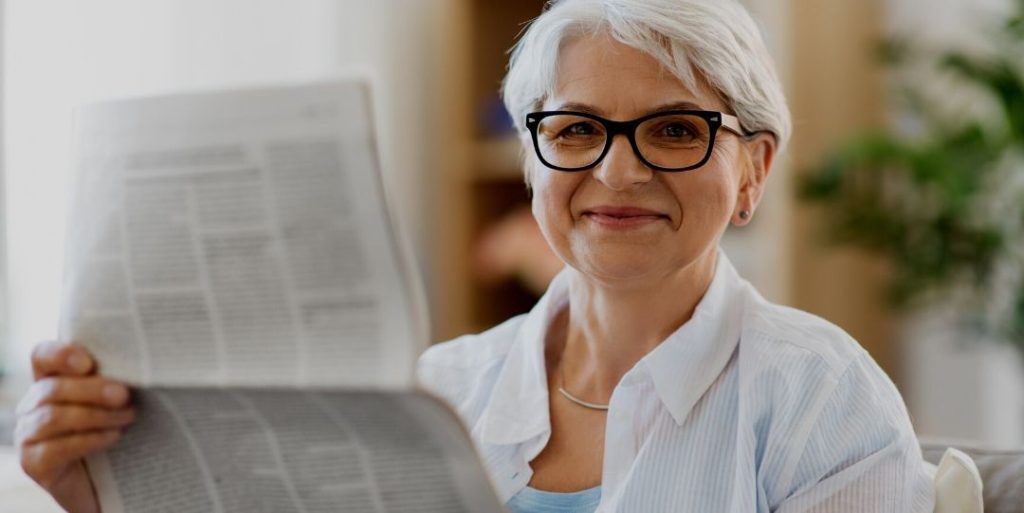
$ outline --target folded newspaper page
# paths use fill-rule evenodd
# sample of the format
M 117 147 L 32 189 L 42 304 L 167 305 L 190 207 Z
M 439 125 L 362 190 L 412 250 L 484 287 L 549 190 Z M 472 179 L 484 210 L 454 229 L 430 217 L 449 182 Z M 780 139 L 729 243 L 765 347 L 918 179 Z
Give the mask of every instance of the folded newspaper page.
M 77 181 L 69 227 L 60 336 L 85 344 L 97 355 L 105 374 L 139 385 L 337 385 L 402 388 L 410 385 L 416 357 L 426 336 L 408 268 L 402 264 L 389 220 L 377 165 L 368 94 L 363 86 L 353 83 L 176 96 L 104 103 L 80 109 L 76 122 Z
M 140 418 L 112 452 L 88 462 L 104 512 L 245 513 L 324 513 L 349 512 L 468 513 L 502 511 L 459 420 L 437 400 L 412 392 L 301 391 L 268 389 L 155 388 L 142 390 L 136 398 Z
M 133 385 L 139 418 L 114 449 L 87 461 L 105 513 L 452 512 L 502 511 L 464 428 L 442 402 L 414 389 L 414 365 L 427 335 L 424 304 L 415 275 L 391 223 L 378 166 L 368 89 L 360 80 L 128 100 L 96 104 L 79 110 L 76 121 L 76 179 L 68 228 L 60 336 L 88 347 L 98 359 L 101 373 Z

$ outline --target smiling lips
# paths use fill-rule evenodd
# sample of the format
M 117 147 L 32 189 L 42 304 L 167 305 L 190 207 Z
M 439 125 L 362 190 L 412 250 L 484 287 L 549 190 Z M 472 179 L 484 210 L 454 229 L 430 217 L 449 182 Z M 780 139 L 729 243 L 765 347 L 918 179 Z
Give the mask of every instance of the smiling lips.
M 640 227 L 664 219 L 668 219 L 667 215 L 656 211 L 635 207 L 618 207 L 602 206 L 584 210 L 581 216 L 593 221 L 602 227 L 614 229 L 627 229 Z

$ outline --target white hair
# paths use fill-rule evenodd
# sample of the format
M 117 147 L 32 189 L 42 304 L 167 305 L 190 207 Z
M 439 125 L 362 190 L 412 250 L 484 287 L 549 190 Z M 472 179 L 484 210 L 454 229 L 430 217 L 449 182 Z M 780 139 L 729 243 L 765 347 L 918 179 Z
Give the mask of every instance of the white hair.
M 699 72 L 738 118 L 746 132 L 767 131 L 774 135 L 779 152 L 785 147 L 791 132 L 791 119 L 779 79 L 758 27 L 744 7 L 735 0 L 563 0 L 550 2 L 546 11 L 533 21 L 513 49 L 507 74 L 503 83 L 503 100 L 517 128 L 523 131 L 526 113 L 539 108 L 554 91 L 560 47 L 566 42 L 578 37 L 604 31 L 619 41 L 649 54 L 692 90 L 696 90 L 695 69 Z

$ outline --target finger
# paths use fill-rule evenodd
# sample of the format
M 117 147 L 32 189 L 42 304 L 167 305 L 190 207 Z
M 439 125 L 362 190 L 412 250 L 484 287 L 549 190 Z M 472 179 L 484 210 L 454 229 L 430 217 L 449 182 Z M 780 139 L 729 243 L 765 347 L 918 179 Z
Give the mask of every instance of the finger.
M 94 368 L 93 358 L 85 348 L 71 343 L 54 341 L 44 341 L 35 347 L 32 354 L 32 365 L 35 379 L 56 375 L 64 375 L 81 376 L 89 374 Z
M 90 455 L 108 448 L 120 439 L 122 432 L 118 429 L 81 433 L 28 445 L 20 446 L 20 458 L 22 467 L 26 474 L 45 487 L 52 478 L 53 474 L 62 470 L 70 464 Z
M 131 423 L 135 418 L 135 411 L 130 408 L 114 410 L 80 406 L 60 406 L 46 405 L 20 417 L 14 435 L 19 444 L 30 444 L 84 432 L 121 428 Z
M 80 378 L 50 377 L 44 378 L 32 384 L 18 406 L 17 411 L 20 415 L 46 404 L 74 404 L 110 408 L 120 408 L 128 404 L 131 394 L 125 385 L 100 376 L 91 376 Z

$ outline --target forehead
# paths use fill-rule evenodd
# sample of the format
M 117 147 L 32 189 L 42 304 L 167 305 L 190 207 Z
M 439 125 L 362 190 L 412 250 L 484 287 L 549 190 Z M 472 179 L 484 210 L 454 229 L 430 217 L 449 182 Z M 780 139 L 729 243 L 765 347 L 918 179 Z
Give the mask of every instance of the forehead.
M 553 93 L 545 102 L 545 110 L 557 109 L 567 104 L 572 105 L 574 110 L 584 107 L 596 114 L 614 118 L 634 117 L 665 108 L 669 105 L 692 104 L 693 108 L 712 110 L 724 110 L 724 103 L 696 70 L 696 84 L 691 88 L 647 53 L 618 41 L 603 32 L 572 39 L 564 43 L 559 53 L 555 87 Z

